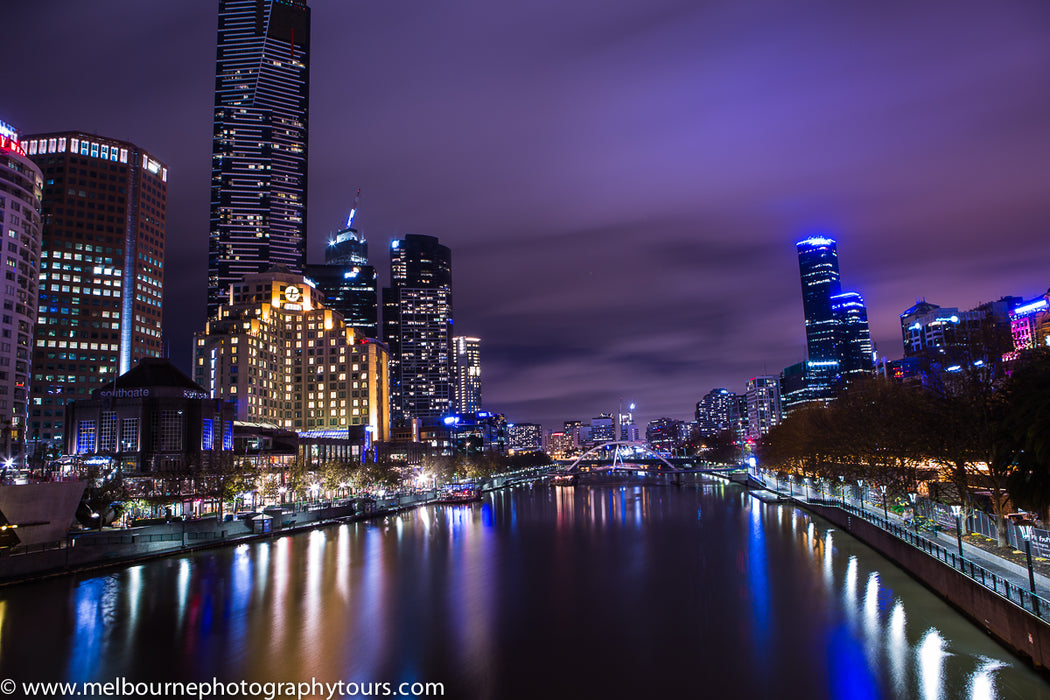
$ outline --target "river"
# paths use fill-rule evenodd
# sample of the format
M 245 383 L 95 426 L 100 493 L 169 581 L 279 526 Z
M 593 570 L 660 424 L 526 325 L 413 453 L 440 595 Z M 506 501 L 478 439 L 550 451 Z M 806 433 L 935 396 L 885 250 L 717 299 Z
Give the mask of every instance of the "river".
M 1050 698 L 1050 685 L 954 610 L 874 551 L 833 526 L 787 504 L 765 504 L 735 486 L 697 478 L 678 488 L 635 477 L 624 483 L 583 483 L 575 487 L 521 487 L 489 493 L 480 504 L 425 507 L 396 516 L 164 559 L 98 574 L 83 574 L 0 588 L 0 679 L 23 681 L 163 681 L 354 682 L 357 690 L 389 690 L 404 682 L 442 683 L 446 697 L 505 699 L 701 697 L 900 698 Z

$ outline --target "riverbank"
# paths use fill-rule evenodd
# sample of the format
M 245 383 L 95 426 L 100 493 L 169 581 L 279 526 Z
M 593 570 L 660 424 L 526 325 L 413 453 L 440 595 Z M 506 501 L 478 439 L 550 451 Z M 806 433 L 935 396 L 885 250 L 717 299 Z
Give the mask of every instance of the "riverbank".
M 750 484 L 752 495 L 766 502 L 785 502 L 822 517 L 876 550 L 981 628 L 1005 647 L 1026 661 L 1045 678 L 1050 678 L 1050 602 L 1031 594 L 1025 572 L 1010 561 L 974 563 L 980 553 L 968 542 L 965 550 L 956 550 L 910 529 L 847 503 L 809 500 L 780 492 L 761 481 Z M 758 493 L 773 494 L 762 498 Z M 1037 577 L 1043 586 L 1047 581 Z
M 375 499 L 373 507 L 363 508 L 359 498 L 320 504 L 291 504 L 267 508 L 251 516 L 267 515 L 269 519 L 255 520 L 244 518 L 223 519 L 208 518 L 137 527 L 72 533 L 64 540 L 50 543 L 20 553 L 0 555 L 0 586 L 10 585 L 59 576 L 126 566 L 185 553 L 252 542 L 305 532 L 317 528 L 386 517 L 433 503 L 440 496 L 437 490 L 398 494 Z M 486 480 L 480 486 L 481 491 L 491 491 L 544 478 L 548 470 L 528 470 L 523 473 L 505 475 Z

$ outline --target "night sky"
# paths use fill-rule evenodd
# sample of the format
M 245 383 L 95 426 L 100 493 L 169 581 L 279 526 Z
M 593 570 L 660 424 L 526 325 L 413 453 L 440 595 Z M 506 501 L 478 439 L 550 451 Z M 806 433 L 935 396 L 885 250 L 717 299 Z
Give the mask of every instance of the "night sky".
M 755 374 L 774 373 L 803 358 L 805 345 L 795 241 L 816 232 L 837 238 L 844 289 L 864 295 L 879 355 L 901 356 L 899 314 L 919 298 L 965 309 L 1004 295 L 1037 296 L 1050 284 L 1050 2 L 996 2 L 598 0 L 495 2 L 491 0 L 312 0 L 309 231 L 310 262 L 321 262 L 327 236 L 344 222 L 356 189 L 363 191 L 357 224 L 369 242 L 372 262 L 387 279 L 389 241 L 408 233 L 434 235 L 452 249 L 456 333 L 482 337 L 483 403 L 514 421 L 541 422 L 546 428 L 616 410 L 619 396 L 637 403 L 639 424 L 660 416 L 690 419 L 695 402 L 714 386 L 740 391 Z M 6 69 L 0 117 L 24 133 L 79 129 L 138 143 L 170 167 L 165 290 L 165 335 L 174 361 L 189 370 L 192 334 L 204 321 L 217 1 L 78 0 L 7 3 L 1 56 Z

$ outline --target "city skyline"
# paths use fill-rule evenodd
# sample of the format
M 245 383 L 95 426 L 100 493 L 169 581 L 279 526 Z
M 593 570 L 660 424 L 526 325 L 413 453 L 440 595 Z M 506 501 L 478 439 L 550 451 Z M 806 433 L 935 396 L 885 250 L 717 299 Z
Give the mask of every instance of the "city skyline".
M 376 247 L 372 266 L 385 271 L 384 245 L 407 234 L 435 236 L 452 249 L 456 266 L 456 332 L 483 338 L 486 408 L 552 429 L 566 420 L 613 412 L 619 395 L 637 402 L 640 425 L 660 416 L 687 417 L 704 393 L 721 385 L 739 393 L 748 377 L 778 373 L 804 355 L 805 339 L 793 242 L 821 233 L 839 241 L 843 278 L 863 295 L 880 357 L 902 355 L 898 315 L 922 298 L 947 307 L 970 308 L 1009 294 L 1031 299 L 1050 285 L 1047 199 L 1050 194 L 1050 99 L 1041 88 L 1050 76 L 1050 10 L 1040 2 L 1010 2 L 988 7 L 947 2 L 910 8 L 811 2 L 788 17 L 776 9 L 671 2 L 560 6 L 501 7 L 465 2 L 451 8 L 354 7 L 314 0 L 311 69 L 310 262 L 321 262 L 328 233 L 340 228 L 356 188 L 363 188 L 359 228 Z M 208 202 L 217 2 L 173 7 L 102 1 L 13 8 L 13 26 L 24 27 L 3 50 L 10 60 L 32 54 L 48 28 L 48 50 L 16 74 L 1 117 L 24 134 L 80 129 L 135 142 L 170 166 L 164 338 L 177 365 L 188 369 L 192 332 L 203 326 L 207 259 Z M 121 37 L 149 37 L 139 50 Z

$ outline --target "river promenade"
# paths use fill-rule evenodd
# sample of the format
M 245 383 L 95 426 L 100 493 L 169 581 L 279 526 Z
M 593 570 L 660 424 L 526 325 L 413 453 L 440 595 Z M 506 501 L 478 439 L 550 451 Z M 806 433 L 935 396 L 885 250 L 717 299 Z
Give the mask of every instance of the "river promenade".
M 64 539 L 0 554 L 0 586 L 46 577 L 129 564 L 201 549 L 225 546 L 298 533 L 315 528 L 387 516 L 416 508 L 438 500 L 442 492 L 432 489 L 326 501 L 288 503 L 262 508 L 257 512 L 179 520 L 154 525 L 73 532 Z M 477 485 L 481 491 L 495 490 L 545 477 L 550 468 L 510 472 L 483 480 Z
M 841 527 L 894 562 L 1010 649 L 1027 660 L 1046 677 L 1050 677 L 1050 600 L 1045 597 L 1050 588 L 1050 578 L 1032 573 L 1017 564 L 943 532 L 921 530 L 877 504 L 859 500 L 827 498 L 808 489 L 785 488 L 760 472 L 749 472 L 748 477 L 753 494 L 762 500 L 789 503 L 810 511 Z

